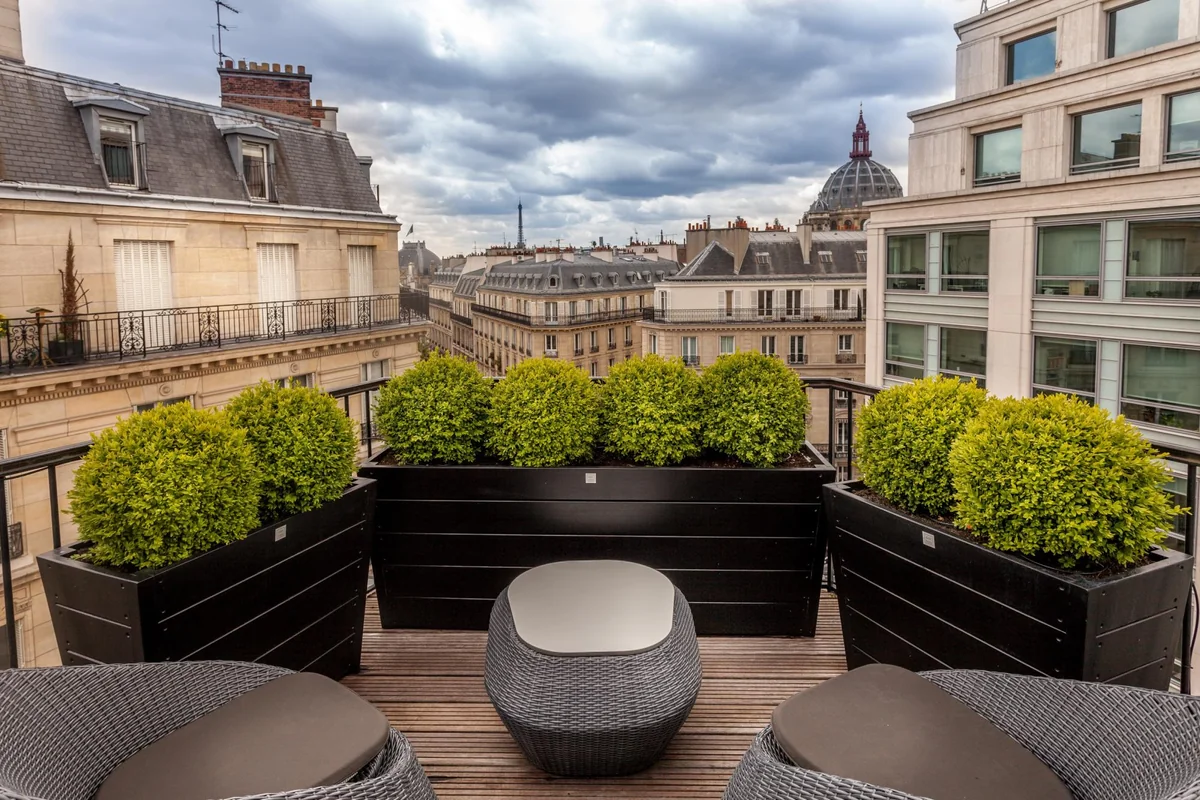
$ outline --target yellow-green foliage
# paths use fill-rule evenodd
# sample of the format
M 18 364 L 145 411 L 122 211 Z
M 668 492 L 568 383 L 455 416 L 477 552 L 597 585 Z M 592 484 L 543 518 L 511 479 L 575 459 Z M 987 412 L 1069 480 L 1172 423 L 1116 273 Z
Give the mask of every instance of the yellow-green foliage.
M 707 448 L 757 467 L 772 467 L 803 448 L 806 431 L 806 419 L 810 406 L 806 391 L 800 378 L 778 359 L 755 352 L 746 352 L 721 357 L 704 371 L 700 379 L 702 404 L 702 444 Z
M 974 418 L 987 399 L 986 392 L 974 384 L 937 376 L 882 390 L 859 414 L 856 441 L 857 465 L 865 484 L 887 500 L 910 512 L 941 516 L 949 512 L 954 497 L 949 464 L 950 449 L 970 420 Z
M 949 459 L 956 493 L 956 525 L 981 537 L 993 548 L 1033 556 L 1050 556 L 1063 568 L 1130 565 L 1144 558 L 1152 546 L 1162 541 L 1178 509 L 1171 504 L 1162 488 L 1172 475 L 1152 446 L 1132 425 L 1074 397 L 1047 395 L 1024 400 L 1006 399 L 987 404 L 955 443 Z
M 245 432 L 233 426 L 224 412 L 195 409 L 181 402 L 134 415 L 92 438 L 94 443 L 77 470 L 70 494 L 70 511 L 78 525 L 81 539 L 93 543 L 88 553 L 93 563 L 138 569 L 162 567 L 245 537 L 257 525 L 261 482 Z
M 517 466 L 561 466 L 585 461 L 591 457 L 598 432 L 598 392 L 584 372 L 571 364 L 553 359 L 534 358 L 513 366 L 494 388 L 488 418 L 490 429 L 490 449 L 502 460 Z
M 245 431 L 262 479 L 260 518 L 262 524 L 317 508 L 340 497 L 348 486 L 355 470 L 358 440 L 355 426 L 332 397 L 317 388 L 284 387 L 264 381 L 244 390 L 227 405 L 230 423 Z
M 700 412 L 699 376 L 679 359 L 666 360 L 655 354 L 614 364 L 601 391 L 600 420 L 605 450 L 612 455 L 639 463 L 661 466 L 677 464 L 685 459 L 699 454 Z
M 403 464 L 469 463 L 475 460 L 485 441 L 487 430 L 487 412 L 491 388 L 490 382 L 467 359 L 443 355 L 432 350 L 426 359 L 392 379 L 381 389 L 374 413 L 376 424 L 396 460 Z

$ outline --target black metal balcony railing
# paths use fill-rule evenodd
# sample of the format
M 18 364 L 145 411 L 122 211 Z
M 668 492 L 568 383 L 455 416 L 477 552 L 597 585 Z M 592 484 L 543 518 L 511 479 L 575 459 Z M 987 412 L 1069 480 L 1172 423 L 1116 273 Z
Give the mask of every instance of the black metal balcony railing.
M 840 352 L 836 354 L 836 363 L 840 365 L 852 365 L 857 363 L 857 355 L 853 353 Z
M 468 327 L 474 327 L 471 318 L 459 315 L 452 312 L 451 317 L 452 322 Z M 432 300 L 429 301 L 432 305 Z
M 686 366 L 699 367 L 700 365 L 700 357 L 697 355 L 685 355 L 681 357 Z
M 487 316 L 530 327 L 567 327 L 625 320 L 643 319 L 643 311 L 638 309 L 619 311 L 605 311 L 589 313 L 546 315 L 527 315 L 479 304 L 471 304 L 472 314 Z
M 102 163 L 107 181 L 113 189 L 149 189 L 146 153 L 146 143 L 132 143 L 126 139 L 111 140 L 102 138 Z
M 278 202 L 276 174 L 275 164 L 264 162 L 260 159 L 250 158 L 243 158 L 243 178 L 249 197 L 253 200 L 258 200 L 268 202 Z
M 858 308 L 814 307 L 788 308 L 784 307 L 761 311 L 756 308 L 720 309 L 644 309 L 643 318 L 646 322 L 677 324 L 753 324 L 795 322 L 803 323 L 820 322 L 865 322 L 864 310 Z
M 452 308 L 452 303 L 438 298 L 429 297 L 428 302 L 429 306 L 432 307 L 443 308 L 448 310 Z
M 624 343 L 624 347 L 628 348 L 633 346 L 633 340 L 631 339 L 626 339 Z
M 428 320 L 426 295 L 408 292 L 396 294 L 227 305 L 81 314 L 70 317 L 44 315 L 0 322 L 0 369 L 10 372 L 77 365 L 89 361 L 137 359 L 152 355 L 249 343 L 412 324 Z
M 575 348 L 574 353 L 575 357 L 580 357 L 584 355 L 584 351 L 585 352 L 583 348 Z
M 589 349 L 592 354 L 598 353 L 600 350 L 600 346 L 598 345 L 591 345 Z
M 787 358 L 788 363 L 791 365 L 804 365 L 808 363 L 808 357 L 806 354 L 798 353 L 791 353 Z
M 608 344 L 608 348 L 611 352 L 611 350 L 616 350 L 618 347 L 617 343 L 614 341 L 610 341 Z

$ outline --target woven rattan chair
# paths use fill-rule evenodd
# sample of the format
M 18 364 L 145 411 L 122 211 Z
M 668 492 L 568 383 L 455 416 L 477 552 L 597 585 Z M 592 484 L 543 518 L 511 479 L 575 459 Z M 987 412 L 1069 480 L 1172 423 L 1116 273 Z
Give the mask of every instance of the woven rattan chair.
M 485 677 L 488 694 L 507 728 L 532 764 L 554 775 L 598 777 L 629 774 L 643 770 L 657 761 L 686 719 L 699 693 L 701 670 L 698 645 L 692 616 L 686 598 L 675 588 L 672 631 L 660 645 L 645 652 L 623 655 L 557 657 L 531 649 L 518 636 L 505 589 L 494 604 L 488 634 Z
M 976 711 L 1027 748 L 1053 770 L 1078 800 L 1200 800 L 1200 699 L 1129 687 L 963 670 L 926 672 L 922 675 Z M 735 771 L 724 796 L 726 800 L 917 800 L 908 794 L 797 767 L 782 753 L 769 727 L 761 732 Z
M 183 662 L 179 663 L 129 664 L 60 668 L 14 669 L 0 672 L 0 800 L 89 800 L 110 771 L 142 748 L 250 690 L 289 672 L 278 667 L 232 662 Z M 255 800 L 432 800 L 435 796 L 405 737 L 393 729 L 382 752 L 350 781 L 339 785 L 268 795 L 255 795 Z

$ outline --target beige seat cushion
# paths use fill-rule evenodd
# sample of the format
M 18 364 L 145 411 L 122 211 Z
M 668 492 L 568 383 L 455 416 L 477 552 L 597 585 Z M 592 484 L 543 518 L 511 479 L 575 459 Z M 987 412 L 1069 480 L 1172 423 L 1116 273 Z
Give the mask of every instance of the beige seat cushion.
M 278 678 L 239 697 L 142 749 L 115 769 L 98 789 L 94 800 L 207 800 L 311 788 L 343 782 L 369 763 L 383 748 L 389 734 L 389 722 L 376 708 L 336 682 L 318 674 L 296 673 Z
M 797 766 L 937 800 L 1071 800 L 1071 794 L 1050 768 L 1012 738 L 944 690 L 914 673 L 895 666 L 871 665 L 846 673 L 792 697 L 776 709 L 771 720 L 776 741 Z
M 661 572 L 632 562 L 598 560 L 558 562 L 530 569 L 516 578 L 508 589 L 508 598 L 517 634 L 529 647 L 546 653 L 560 655 L 592 655 L 636 653 L 651 649 L 665 640 L 672 630 L 675 592 L 673 584 Z

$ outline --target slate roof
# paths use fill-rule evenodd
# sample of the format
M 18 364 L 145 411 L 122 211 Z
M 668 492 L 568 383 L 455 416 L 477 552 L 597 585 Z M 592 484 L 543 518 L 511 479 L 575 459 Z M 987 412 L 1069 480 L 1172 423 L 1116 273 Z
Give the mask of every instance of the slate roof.
M 0 183 L 44 184 L 103 191 L 108 189 L 101 166 L 92 153 L 79 110 L 70 101 L 89 96 L 116 96 L 150 109 L 141 122 L 146 148 L 146 194 L 244 202 L 249 200 L 214 117 L 262 126 L 276 133 L 276 188 L 279 204 L 380 215 L 381 209 L 346 135 L 272 115 L 233 110 L 64 75 L 10 62 L 0 63 Z
M 485 272 L 482 268 L 462 274 L 459 278 L 455 286 L 454 293 L 456 297 L 460 297 L 474 299 L 479 286 L 482 282 Z
M 709 280 L 768 280 L 791 277 L 808 279 L 827 279 L 865 278 L 867 270 L 865 256 L 867 248 L 866 233 L 861 231 L 838 231 L 814 232 L 807 264 L 804 258 L 803 243 L 798 232 L 756 231 L 750 233 L 748 245 L 743 257 L 740 273 L 735 273 L 735 256 L 719 241 L 713 241 L 669 281 Z
M 850 160 L 835 170 L 827 180 L 817 198 L 809 209 L 809 213 L 822 213 L 862 207 L 865 202 L 904 197 L 901 184 L 889 168 L 870 158 L 858 157 Z
M 407 274 L 408 266 L 413 265 L 413 276 L 431 276 L 442 267 L 442 260 L 435 253 L 424 246 L 424 242 L 404 242 L 399 253 L 399 265 L 402 274 Z
M 480 288 L 515 293 L 539 295 L 576 295 L 592 293 L 607 294 L 614 291 L 649 288 L 682 269 L 677 262 L 666 260 L 651 260 L 641 256 L 617 255 L 612 263 L 590 255 L 576 254 L 574 262 L 561 259 L 539 263 L 530 261 L 516 263 L 504 262 L 495 265 L 485 277 Z

